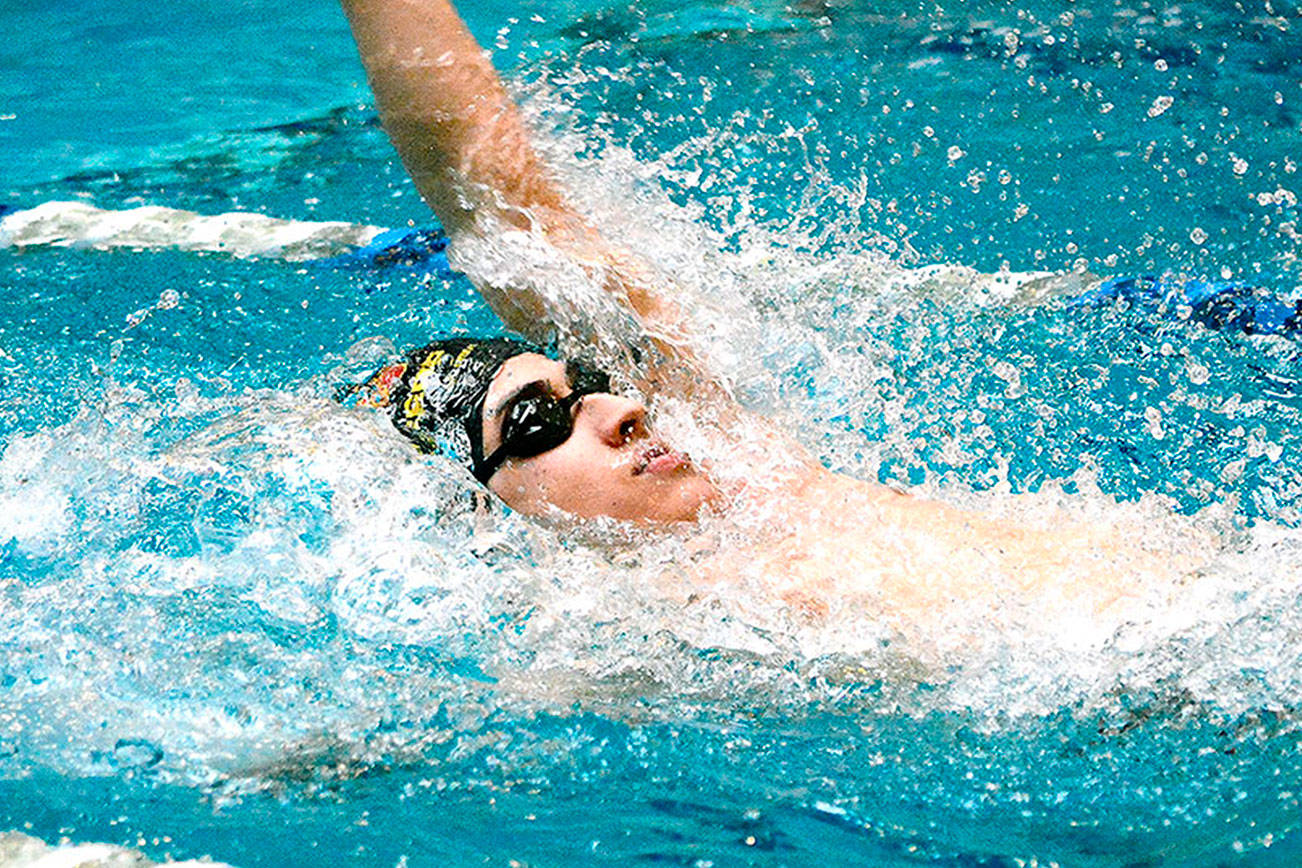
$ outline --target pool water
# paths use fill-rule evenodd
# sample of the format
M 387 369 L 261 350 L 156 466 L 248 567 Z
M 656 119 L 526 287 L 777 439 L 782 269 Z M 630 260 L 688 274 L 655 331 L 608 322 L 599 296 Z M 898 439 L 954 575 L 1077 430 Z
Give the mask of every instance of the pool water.
M 1126 517 L 1136 537 L 1160 544 L 1197 531 L 1211 554 L 1183 604 L 1087 647 L 1047 630 L 988 634 L 980 652 L 922 667 L 867 618 L 813 630 L 727 591 L 685 608 L 640 580 L 683 551 L 672 537 L 614 549 L 496 508 L 477 513 L 469 477 L 444 459 L 416 455 L 377 417 L 340 408 L 331 397 L 395 351 L 441 333 L 501 330 L 465 280 L 411 268 L 337 269 L 276 259 L 73 246 L 0 248 L 0 831 L 136 846 L 154 859 L 209 856 L 238 866 L 307 864 L 1058 865 L 1295 865 L 1299 858 L 1302 599 L 1295 588 L 1302 547 L 1302 345 L 1294 338 L 1206 328 L 1177 306 L 1070 305 L 1094 275 L 1154 273 L 1252 282 L 1282 300 L 1302 297 L 1298 231 L 1302 146 L 1302 8 L 1296 4 L 954 3 L 466 3 L 463 14 L 511 82 L 577 202 L 688 289 L 687 304 L 711 326 L 711 355 L 747 403 L 781 418 L 834 469 L 1025 518 L 1060 505 L 1087 519 Z M 59 199 L 397 226 L 433 224 L 379 130 L 342 15 L 328 3 L 291 9 L 263 1 L 100 4 L 85 1 L 0 7 L 11 40 L 0 68 L 4 204 L 23 209 Z M 1035 293 L 986 274 L 1055 272 Z

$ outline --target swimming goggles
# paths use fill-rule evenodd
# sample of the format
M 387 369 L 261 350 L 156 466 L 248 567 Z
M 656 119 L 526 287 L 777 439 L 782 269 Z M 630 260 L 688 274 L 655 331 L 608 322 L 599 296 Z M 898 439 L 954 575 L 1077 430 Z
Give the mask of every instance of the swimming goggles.
M 566 366 L 566 376 L 570 386 L 570 393 L 562 398 L 551 394 L 544 383 L 533 383 L 521 390 L 503 411 L 500 444 L 495 451 L 471 469 L 475 478 L 485 485 L 508 458 L 531 458 L 558 447 L 570 437 L 573 431 L 573 407 L 587 395 L 611 392 L 610 375 L 572 359 Z

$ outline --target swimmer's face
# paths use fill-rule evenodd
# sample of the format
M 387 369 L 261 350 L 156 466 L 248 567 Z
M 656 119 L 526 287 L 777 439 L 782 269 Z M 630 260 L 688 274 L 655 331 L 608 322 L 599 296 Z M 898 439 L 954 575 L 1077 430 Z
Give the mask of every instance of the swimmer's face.
M 606 516 L 631 521 L 668 522 L 694 519 L 705 504 L 718 495 L 713 485 L 687 456 L 668 447 L 647 429 L 645 408 L 638 401 L 608 393 L 585 394 L 572 408 L 573 431 L 560 445 L 532 457 L 507 459 L 488 480 L 488 487 L 514 509 L 529 514 L 540 514 L 552 507 L 580 517 Z M 572 392 L 564 363 L 536 354 L 521 354 L 508 359 L 494 375 L 483 406 L 483 454 L 492 455 L 502 442 L 502 424 L 516 402 L 543 394 L 562 399 Z

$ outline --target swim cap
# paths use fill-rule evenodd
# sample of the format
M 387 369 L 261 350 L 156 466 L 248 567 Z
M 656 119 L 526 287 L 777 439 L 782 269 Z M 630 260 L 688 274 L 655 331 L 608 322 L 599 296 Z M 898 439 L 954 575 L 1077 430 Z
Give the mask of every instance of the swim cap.
M 420 451 L 449 453 L 464 460 L 468 457 L 472 473 L 483 463 L 482 422 L 483 404 L 493 377 L 504 362 L 517 355 L 528 353 L 544 354 L 544 349 L 522 341 L 504 338 L 484 339 L 454 338 L 436 341 L 409 354 L 406 360 L 382 368 L 359 388 L 355 403 L 364 406 L 390 408 L 394 426 L 415 444 Z

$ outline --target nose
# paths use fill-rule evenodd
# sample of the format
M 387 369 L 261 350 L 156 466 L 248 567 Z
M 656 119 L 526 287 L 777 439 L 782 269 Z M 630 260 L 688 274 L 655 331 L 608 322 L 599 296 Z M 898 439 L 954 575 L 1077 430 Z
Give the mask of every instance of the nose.
M 633 439 L 646 433 L 646 408 L 639 402 L 628 397 L 606 393 L 595 393 L 583 396 L 578 409 L 577 423 L 591 426 L 599 438 L 610 446 L 618 448 Z

